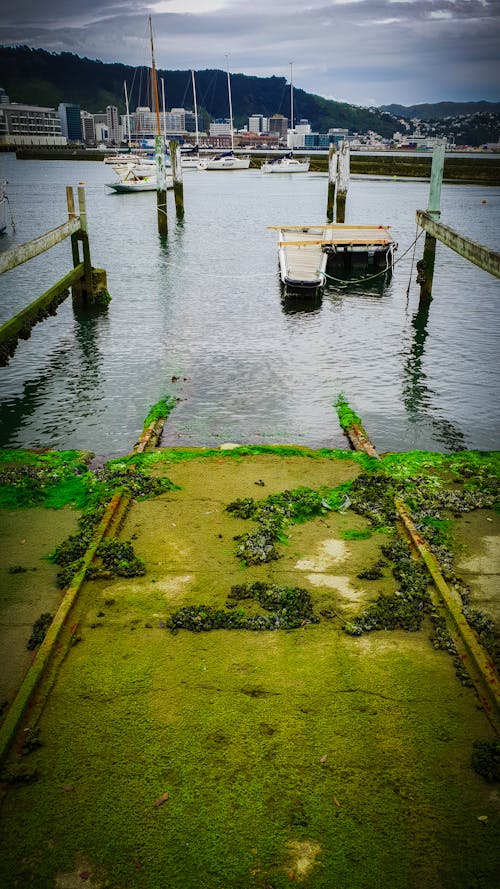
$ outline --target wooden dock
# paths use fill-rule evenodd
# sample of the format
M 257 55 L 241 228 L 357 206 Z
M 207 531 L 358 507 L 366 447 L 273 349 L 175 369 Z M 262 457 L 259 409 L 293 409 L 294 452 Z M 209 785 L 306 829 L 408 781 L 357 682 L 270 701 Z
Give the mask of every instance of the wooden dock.
M 333 223 L 329 224 L 290 226 L 270 226 L 270 230 L 277 230 L 281 282 L 287 287 L 294 289 L 320 289 L 325 285 L 327 266 L 340 261 L 344 267 L 351 263 L 354 253 L 362 256 L 378 265 L 380 259 L 384 259 L 388 265 L 388 254 L 393 252 L 397 246 L 389 231 L 390 226 L 374 225 L 357 225 Z

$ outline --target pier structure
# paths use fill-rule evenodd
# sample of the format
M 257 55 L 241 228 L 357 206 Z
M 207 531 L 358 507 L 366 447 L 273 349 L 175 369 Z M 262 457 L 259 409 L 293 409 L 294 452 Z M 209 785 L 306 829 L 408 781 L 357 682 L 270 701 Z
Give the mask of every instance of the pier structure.
M 352 225 L 340 223 L 287 226 L 269 226 L 270 230 L 278 230 L 278 243 L 281 284 L 291 289 L 304 290 L 317 290 L 322 288 L 326 282 L 328 267 L 350 268 L 354 257 L 362 258 L 366 261 L 372 260 L 377 268 L 384 260 L 388 268 L 397 245 L 389 231 L 390 226 L 378 225 Z
M 416 215 L 417 224 L 426 232 L 422 259 L 417 264 L 417 282 L 420 286 L 420 295 L 419 310 L 423 312 L 427 310 L 432 299 L 432 288 L 435 262 L 436 242 L 438 240 L 464 258 L 496 277 L 500 279 L 500 253 L 473 240 L 462 235 L 440 221 L 440 203 L 445 154 L 445 144 L 437 145 L 433 154 L 427 211 L 417 210 Z
M 35 324 L 56 313 L 58 306 L 68 297 L 71 287 L 74 304 L 81 303 L 86 307 L 107 305 L 110 299 L 107 289 L 106 271 L 92 267 L 88 233 L 85 190 L 82 182 L 78 187 L 78 212 L 76 211 L 73 188 L 68 186 L 66 190 L 68 217 L 66 222 L 34 239 L 5 251 L 0 257 L 0 274 L 5 273 L 38 256 L 69 237 L 71 242 L 73 269 L 11 319 L 0 327 L 0 367 L 7 364 L 17 348 L 19 338 L 28 339 Z M 80 243 L 82 247 L 82 257 L 80 257 Z

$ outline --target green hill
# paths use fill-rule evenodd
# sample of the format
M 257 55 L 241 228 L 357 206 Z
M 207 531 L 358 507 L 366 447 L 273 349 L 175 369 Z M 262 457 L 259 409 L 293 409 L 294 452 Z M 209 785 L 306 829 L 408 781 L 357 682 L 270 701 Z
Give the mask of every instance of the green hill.
M 57 107 L 60 102 L 75 102 L 83 109 L 93 113 L 104 111 L 108 104 L 117 105 L 121 113 L 125 111 L 123 83 L 127 82 L 132 109 L 139 105 L 151 105 L 148 69 L 84 58 L 68 52 L 54 53 L 25 46 L 2 46 L 0 50 L 0 84 L 9 94 L 11 101 Z M 395 130 L 395 122 L 388 114 L 326 99 L 294 87 L 295 119 L 304 118 L 310 120 L 313 130 L 324 132 L 331 127 L 346 127 L 352 132 L 364 133 L 371 129 L 389 138 Z M 231 81 L 235 126 L 243 126 L 251 114 L 258 113 L 268 116 L 278 113 L 289 116 L 289 87 L 284 77 L 270 77 L 266 78 L 234 74 Z M 226 72 L 209 69 L 195 72 L 199 110 L 210 118 L 228 117 L 228 105 Z M 158 73 L 164 80 L 168 107 L 193 107 L 190 71 L 168 71 L 159 69 Z

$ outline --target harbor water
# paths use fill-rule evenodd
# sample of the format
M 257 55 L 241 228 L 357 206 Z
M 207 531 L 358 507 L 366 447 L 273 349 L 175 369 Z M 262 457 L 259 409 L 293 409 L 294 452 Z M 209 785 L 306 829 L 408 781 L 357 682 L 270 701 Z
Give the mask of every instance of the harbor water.
M 169 235 L 166 243 L 157 236 L 155 193 L 113 195 L 105 184 L 115 178 L 111 168 L 98 162 L 22 161 L 0 154 L 0 178 L 8 179 L 8 195 L 16 226 L 0 238 L 0 251 L 26 241 L 60 224 L 67 217 L 65 186 L 85 182 L 92 265 L 106 269 L 112 301 L 105 312 L 90 315 L 65 301 L 54 316 L 36 326 L 29 341 L 21 341 L 8 366 L 0 370 L 0 446 L 7 447 L 83 448 L 110 457 L 130 451 L 151 405 L 167 394 L 180 398 L 166 425 L 163 446 L 217 446 L 223 443 L 292 443 L 314 447 L 346 447 L 333 405 L 340 392 L 348 399 L 380 451 L 421 449 L 447 452 L 463 448 L 487 450 L 499 448 L 500 332 L 500 282 L 442 246 L 437 246 L 433 298 L 428 314 L 419 313 L 415 266 L 423 251 L 423 238 L 405 254 L 417 235 L 415 211 L 427 207 L 427 182 L 364 178 L 353 179 L 347 197 L 346 223 L 390 225 L 398 247 L 393 275 L 359 283 L 329 281 L 320 300 L 282 297 L 278 269 L 277 232 L 266 230 L 272 224 L 320 224 L 326 217 L 327 175 L 266 176 L 258 171 L 184 173 L 185 218 L 176 222 L 173 195 L 169 193 Z M 444 184 L 441 220 L 469 237 L 498 250 L 500 188 Z M 5 322 L 65 274 L 71 267 L 71 247 L 67 240 L 49 252 L 0 277 L 0 324 Z M 352 272 L 359 279 L 365 269 Z

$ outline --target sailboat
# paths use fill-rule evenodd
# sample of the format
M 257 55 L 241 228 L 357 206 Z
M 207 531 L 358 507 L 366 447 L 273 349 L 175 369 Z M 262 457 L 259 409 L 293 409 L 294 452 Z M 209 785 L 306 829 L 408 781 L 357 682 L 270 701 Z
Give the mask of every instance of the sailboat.
M 235 170 L 248 169 L 250 165 L 250 157 L 246 156 L 236 157 L 234 153 L 234 134 L 233 125 L 232 102 L 228 57 L 226 57 L 227 63 L 227 76 L 231 140 L 231 151 L 227 152 L 215 157 L 200 161 L 197 167 L 201 170 Z
M 308 172 L 310 163 L 308 159 L 303 161 L 299 160 L 293 155 L 293 147 L 290 152 L 285 155 L 262 164 L 261 169 L 262 173 L 293 173 Z M 293 90 L 292 61 L 290 62 L 290 85 L 291 95 L 290 99 L 291 105 L 291 132 L 293 141 L 294 121 Z
M 164 141 L 161 135 L 161 130 L 157 83 L 155 66 L 151 17 L 149 17 L 149 24 L 151 48 L 151 75 L 157 123 L 157 140 L 161 140 L 160 157 L 155 160 L 142 157 L 138 162 L 115 166 L 113 168 L 119 179 L 113 183 L 107 183 L 107 187 L 119 193 L 129 193 L 141 191 L 156 191 L 160 188 L 173 188 L 173 176 L 163 176 L 164 182 L 160 187 L 158 180 L 158 163 L 165 163 L 164 148 Z M 126 93 L 127 116 L 129 135 L 129 148 L 130 146 L 130 120 L 128 108 L 128 97 Z

